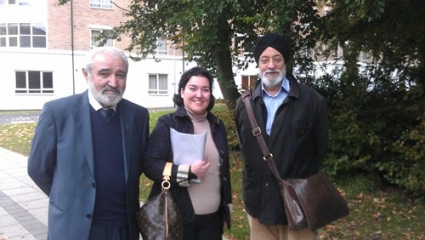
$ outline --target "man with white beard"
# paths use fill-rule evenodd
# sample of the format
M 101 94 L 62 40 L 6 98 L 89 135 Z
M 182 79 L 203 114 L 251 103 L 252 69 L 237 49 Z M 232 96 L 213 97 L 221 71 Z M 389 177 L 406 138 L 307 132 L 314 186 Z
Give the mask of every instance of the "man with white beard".
M 326 99 L 313 89 L 298 82 L 294 76 L 286 73 L 286 65 L 290 60 L 290 50 L 287 43 L 282 36 L 275 34 L 267 34 L 258 39 L 254 51 L 254 57 L 259 69 L 259 75 L 260 79 L 254 88 L 250 90 L 250 99 L 255 117 L 273 159 L 282 179 L 291 178 L 305 178 L 317 173 L 322 162 L 328 150 L 328 113 Z M 317 233 L 307 228 L 297 231 L 289 229 L 278 185 L 272 173 L 267 164 L 263 159 L 263 154 L 253 133 L 244 102 L 239 97 L 235 112 L 235 124 L 244 163 L 243 176 L 243 192 L 244 206 L 247 213 L 250 227 L 250 239 L 275 240 L 319 239 Z
M 83 74 L 88 84 L 88 89 L 83 93 L 47 102 L 43 107 L 35 132 L 28 161 L 28 174 L 49 198 L 48 223 L 48 240 L 60 239 L 65 240 L 85 239 L 92 240 L 139 240 L 139 230 L 135 215 L 139 207 L 139 179 L 142 172 L 142 159 L 145 151 L 149 133 L 149 114 L 147 109 L 122 98 L 126 87 L 128 68 L 128 59 L 122 50 L 114 47 L 93 48 L 88 54 L 86 64 L 83 69 Z

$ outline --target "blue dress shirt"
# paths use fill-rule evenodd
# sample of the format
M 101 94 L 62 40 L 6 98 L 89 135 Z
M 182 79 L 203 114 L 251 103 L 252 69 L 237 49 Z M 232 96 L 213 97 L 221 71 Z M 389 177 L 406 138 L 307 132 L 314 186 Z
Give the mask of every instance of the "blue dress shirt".
M 289 81 L 285 76 L 284 78 L 281 87 L 277 93 L 273 96 L 268 93 L 265 89 L 263 85 L 262 86 L 263 92 L 262 97 L 267 109 L 267 113 L 266 132 L 269 136 L 270 135 L 272 127 L 276 112 L 279 107 L 287 97 L 290 89 Z

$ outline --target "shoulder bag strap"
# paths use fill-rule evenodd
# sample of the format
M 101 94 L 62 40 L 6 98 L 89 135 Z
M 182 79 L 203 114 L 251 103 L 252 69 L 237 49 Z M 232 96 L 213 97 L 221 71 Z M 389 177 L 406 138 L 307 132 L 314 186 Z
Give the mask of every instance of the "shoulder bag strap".
M 247 114 L 250 121 L 250 123 L 253 129 L 252 132 L 254 136 L 257 140 L 261 150 L 263 154 L 263 160 L 266 161 L 274 176 L 278 182 L 281 182 L 282 180 L 273 160 L 273 155 L 270 153 L 262 135 L 262 132 L 255 118 L 252 107 L 251 103 L 250 90 L 247 90 L 249 91 L 245 91 L 242 95 L 242 98 L 245 104 Z

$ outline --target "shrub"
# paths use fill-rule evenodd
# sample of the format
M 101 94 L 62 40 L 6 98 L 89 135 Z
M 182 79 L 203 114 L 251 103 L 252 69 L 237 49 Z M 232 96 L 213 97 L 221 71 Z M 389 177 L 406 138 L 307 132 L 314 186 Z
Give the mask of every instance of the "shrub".
M 234 112 L 230 110 L 229 111 L 225 105 L 216 105 L 212 111 L 215 115 L 223 121 L 226 127 L 228 138 L 229 149 L 231 150 L 238 149 L 239 144 L 237 139 L 236 130 L 234 122 Z
M 368 89 L 358 89 L 356 83 L 356 76 L 359 82 L 364 80 L 360 76 L 348 75 L 342 75 L 340 84 L 335 85 L 340 87 L 339 92 L 337 88 L 320 89 L 328 100 L 330 108 L 330 151 L 324 163 L 325 170 L 335 176 L 353 176 L 357 174 L 373 173 L 379 175 L 384 182 L 402 187 L 417 196 L 425 196 L 425 187 L 422 176 L 425 169 L 425 151 L 423 147 L 425 139 L 425 118 L 423 95 L 423 89 L 419 86 L 413 86 L 406 88 L 398 83 L 394 83 L 386 76 L 379 76 L 374 79 L 376 87 Z

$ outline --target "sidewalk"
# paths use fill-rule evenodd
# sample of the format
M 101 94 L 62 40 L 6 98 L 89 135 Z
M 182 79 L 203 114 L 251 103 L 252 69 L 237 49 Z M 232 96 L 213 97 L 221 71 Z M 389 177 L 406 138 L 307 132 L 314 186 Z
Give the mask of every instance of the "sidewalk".
M 2 148 L 0 148 L 0 240 L 47 240 L 47 222 L 48 198 L 34 183 L 27 173 L 27 157 Z M 223 240 L 227 239 L 223 235 Z
M 0 148 L 0 240 L 38 240 L 42 240 L 47 239 L 47 212 L 48 198 L 33 182 L 27 174 L 27 157 L 21 155 L 2 148 Z

